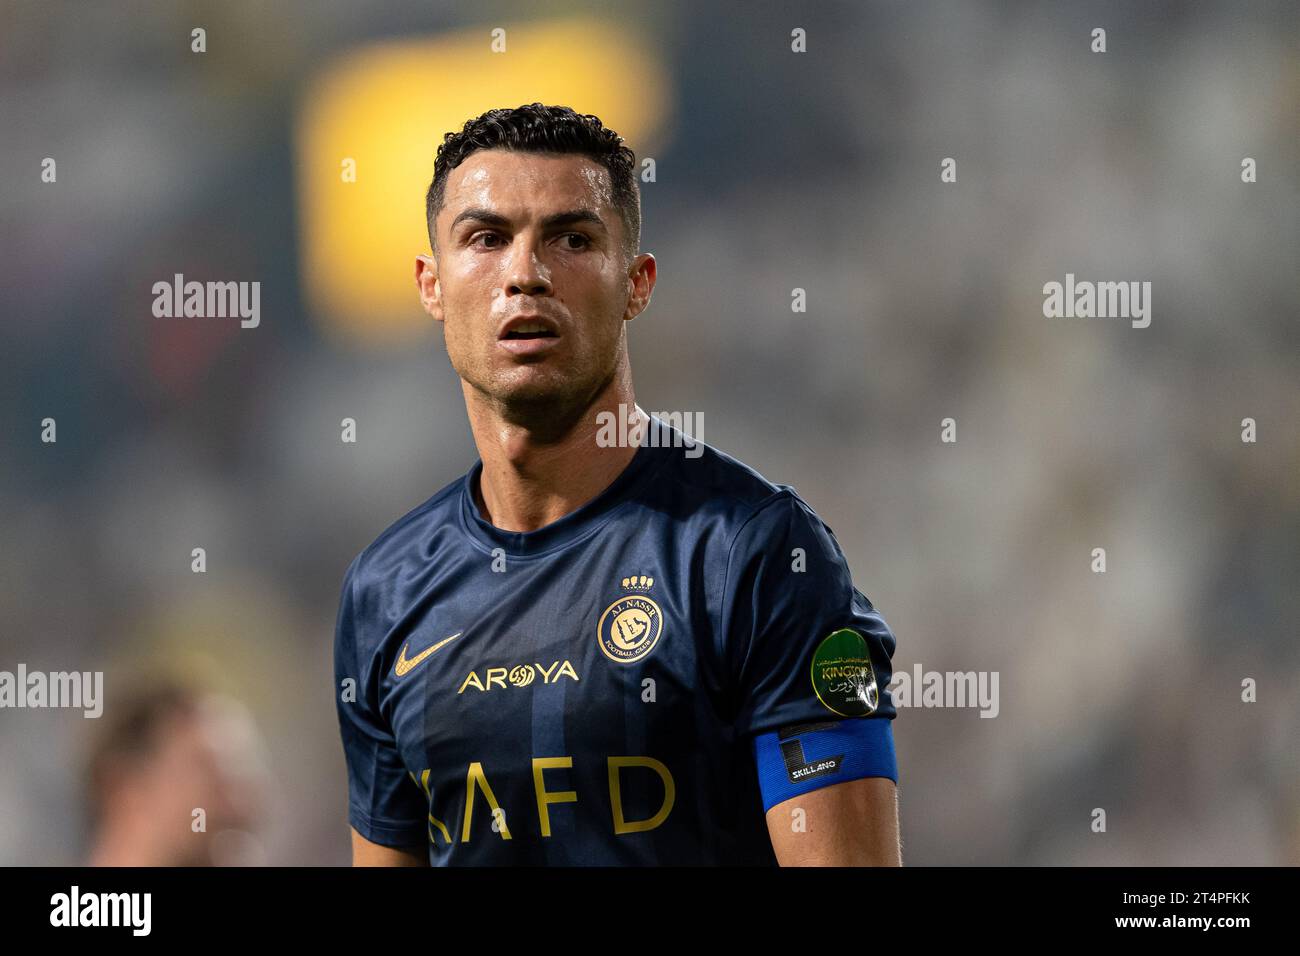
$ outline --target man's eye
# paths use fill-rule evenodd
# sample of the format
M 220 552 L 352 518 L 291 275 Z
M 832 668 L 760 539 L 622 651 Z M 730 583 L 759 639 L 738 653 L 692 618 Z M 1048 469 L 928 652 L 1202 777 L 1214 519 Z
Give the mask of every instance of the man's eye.
M 499 248 L 498 241 L 503 237 L 493 232 L 482 232 L 473 236 L 470 241 L 470 245 L 479 245 L 480 248 L 491 249 Z M 571 252 L 590 246 L 591 238 L 581 233 L 568 233 L 560 238 L 571 241 L 576 238 L 580 244 L 569 246 Z M 486 245 L 479 244 L 485 240 L 494 240 Z

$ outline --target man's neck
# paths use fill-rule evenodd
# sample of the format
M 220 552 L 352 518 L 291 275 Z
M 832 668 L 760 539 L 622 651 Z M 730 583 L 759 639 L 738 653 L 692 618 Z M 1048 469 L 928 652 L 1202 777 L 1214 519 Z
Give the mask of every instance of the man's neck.
M 206 849 L 206 843 L 192 842 L 187 848 L 193 852 L 192 858 L 176 851 L 186 848 L 167 845 L 155 819 L 129 817 L 125 819 L 115 818 L 104 823 L 93 844 L 86 865 L 94 867 L 122 867 L 199 865 L 206 862 L 199 848 Z
M 528 426 L 510 422 L 487 406 L 476 402 L 466 388 L 471 427 L 482 463 L 476 502 L 486 520 L 499 529 L 515 532 L 534 531 L 566 516 L 598 496 L 627 468 L 639 447 L 631 442 L 602 443 L 597 440 L 607 413 L 618 423 L 628 420 L 626 432 L 635 436 L 634 426 L 644 431 L 650 418 L 636 405 L 630 383 L 617 377 L 560 433 L 542 436 Z M 620 424 L 616 434 L 626 433 Z

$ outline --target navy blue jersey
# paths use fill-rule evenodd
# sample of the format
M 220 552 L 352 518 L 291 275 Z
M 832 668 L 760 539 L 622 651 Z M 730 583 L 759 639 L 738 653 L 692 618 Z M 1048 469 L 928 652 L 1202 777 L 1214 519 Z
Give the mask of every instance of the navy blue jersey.
M 586 505 L 536 532 L 503 532 L 482 518 L 474 497 L 482 462 L 386 530 L 348 567 L 334 641 L 338 711 L 348 770 L 350 824 L 371 842 L 394 846 L 426 845 L 432 865 L 776 864 L 764 812 L 808 790 L 870 775 L 898 779 L 890 723 L 896 713 L 887 689 L 896 639 L 868 599 L 856 588 L 832 531 L 789 486 L 772 484 L 742 463 L 652 418 L 651 436 L 611 485 Z

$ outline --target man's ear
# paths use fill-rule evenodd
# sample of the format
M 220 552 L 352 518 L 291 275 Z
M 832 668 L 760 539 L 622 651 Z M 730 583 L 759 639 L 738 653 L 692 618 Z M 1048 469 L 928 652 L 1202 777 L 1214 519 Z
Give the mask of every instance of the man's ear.
M 649 304 L 657 276 L 657 262 L 651 253 L 642 253 L 633 258 L 629 273 L 629 284 L 631 292 L 623 317 L 625 321 L 630 321 L 642 312 Z
M 436 320 L 440 322 L 445 321 L 441 301 L 441 290 L 438 280 L 436 260 L 427 255 L 417 255 L 415 263 L 415 278 L 422 308 Z

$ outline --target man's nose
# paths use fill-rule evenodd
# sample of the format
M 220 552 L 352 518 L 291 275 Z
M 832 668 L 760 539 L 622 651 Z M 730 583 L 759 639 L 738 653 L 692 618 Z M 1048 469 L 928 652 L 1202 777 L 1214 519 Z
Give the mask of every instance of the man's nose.
M 520 236 L 514 244 L 506 275 L 506 288 L 508 295 L 523 294 L 534 295 L 549 294 L 551 287 L 548 270 L 533 241 Z

